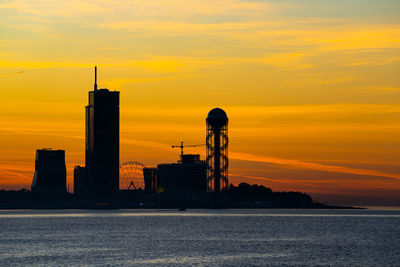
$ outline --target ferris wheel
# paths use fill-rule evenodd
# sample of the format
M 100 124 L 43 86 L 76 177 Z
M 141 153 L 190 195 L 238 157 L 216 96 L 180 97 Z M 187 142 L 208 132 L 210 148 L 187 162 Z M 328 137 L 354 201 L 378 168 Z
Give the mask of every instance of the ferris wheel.
M 119 184 L 120 190 L 133 189 L 137 189 L 141 188 L 144 189 L 143 169 L 145 165 L 139 162 L 133 161 L 129 161 L 120 164 L 119 173 Z

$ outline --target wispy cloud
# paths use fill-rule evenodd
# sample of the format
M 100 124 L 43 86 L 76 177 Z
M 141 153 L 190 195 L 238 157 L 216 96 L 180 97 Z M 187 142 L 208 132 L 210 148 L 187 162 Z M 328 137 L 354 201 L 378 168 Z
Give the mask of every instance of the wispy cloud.
M 328 165 L 318 163 L 306 162 L 298 160 L 263 156 L 250 154 L 246 153 L 236 152 L 230 152 L 230 157 L 233 159 L 248 161 L 276 164 L 290 166 L 295 168 L 316 170 L 321 171 L 341 173 L 345 173 L 357 175 L 364 175 L 382 177 L 391 178 L 395 179 L 400 180 L 400 174 L 390 173 L 386 173 L 378 171 L 361 169 L 355 168 L 351 168 L 342 166 L 338 166 Z
M 103 0 L 93 1 L 71 0 L 67 2 L 56 2 L 49 0 L 27 1 L 29 0 L 15 0 L 0 4 L 0 8 L 7 9 L 13 9 L 22 14 L 32 14 L 38 16 L 56 16 L 66 18 L 80 17 L 83 14 L 90 16 L 101 16 L 105 18 L 110 17 L 115 18 L 115 16 L 126 16 L 129 14 L 134 16 L 161 17 L 170 16 L 183 17 L 187 17 L 199 14 L 206 15 L 221 14 L 242 14 L 249 11 L 259 13 L 279 7 L 287 7 L 290 5 L 268 3 L 268 2 L 232 0 L 223 0 L 219 1 L 205 0 L 188 0 L 183 2 L 178 0 L 165 1 L 159 0 L 149 1 L 131 0 L 133 1 L 116 0 L 111 2 Z
M 2 74 L 0 74 L 0 76 L 8 76 L 20 74 L 24 73 L 24 71 L 17 71 L 19 72 L 14 72 Z
M 347 64 L 349 66 L 380 66 L 395 63 L 399 61 L 400 61 L 400 57 L 386 57 L 380 58 L 382 57 L 375 57 L 377 58 L 361 61 L 357 61 Z
M 103 51 L 110 51 L 121 50 L 124 48 L 118 47 L 102 47 L 98 48 L 98 50 Z
M 29 176 L 33 175 L 33 173 L 32 166 L 25 164 L 0 164 L 0 185 L 8 184 L 12 185 L 13 184 L 26 184 L 29 177 Z
M 391 91 L 400 91 L 400 87 L 379 87 L 376 89 Z
M 152 148 L 168 150 L 170 149 L 170 145 L 165 144 L 163 143 L 151 141 L 141 140 L 132 139 L 128 138 L 121 138 L 121 143 L 125 144 L 129 144 L 134 145 L 145 147 Z
M 357 78 L 353 76 L 349 77 L 350 76 L 345 76 L 343 77 L 337 77 L 333 79 L 325 80 L 315 81 L 316 84 L 327 85 L 334 85 L 344 83 L 353 82 L 358 80 Z

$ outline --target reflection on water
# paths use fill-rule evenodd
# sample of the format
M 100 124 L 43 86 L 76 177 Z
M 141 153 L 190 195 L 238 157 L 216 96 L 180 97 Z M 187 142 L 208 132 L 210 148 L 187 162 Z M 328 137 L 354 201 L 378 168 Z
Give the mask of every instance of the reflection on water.
M 289 256 L 286 254 L 265 254 L 245 253 L 235 255 L 226 255 L 204 256 L 198 256 L 175 258 L 177 257 L 166 258 L 162 258 L 146 260 L 134 260 L 126 262 L 129 264 L 154 264 L 171 265 L 171 264 L 188 265 L 189 266 L 195 263 L 203 265 L 203 264 L 208 265 L 222 264 L 227 261 L 232 262 L 230 261 L 250 262 L 256 260 L 258 261 L 263 260 L 268 261 L 264 258 L 278 257 Z
M 312 216 L 317 217 L 400 217 L 400 209 L 395 209 L 387 207 L 380 209 L 376 207 L 372 209 L 346 210 L 340 210 L 336 209 L 330 210 L 286 209 L 256 210 L 235 209 L 215 210 L 192 210 L 188 211 L 166 210 L 92 210 L 46 210 L 42 211 L 36 210 L 0 210 L 0 218 L 25 218 L 54 217 L 116 217 L 121 216 L 125 217 L 142 216 L 177 216 L 192 217 L 196 216 L 201 217 L 242 217 L 263 217 L 267 216 L 286 217 L 308 217 Z
M 161 266 L 291 266 L 399 266 L 400 234 L 400 210 L 376 210 L 191 210 L 187 211 L 165 210 L 33 210 L 22 210 L 0 211 L 0 266 L 80 266 L 84 265 L 99 266 L 140 266 L 144 265 Z

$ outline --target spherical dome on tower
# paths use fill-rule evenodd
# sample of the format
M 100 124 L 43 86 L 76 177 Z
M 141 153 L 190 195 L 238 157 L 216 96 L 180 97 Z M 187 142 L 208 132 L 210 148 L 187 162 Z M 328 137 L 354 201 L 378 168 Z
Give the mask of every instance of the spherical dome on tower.
M 219 108 L 215 108 L 211 110 L 208 114 L 207 118 L 210 119 L 228 119 L 226 114 L 225 111 Z
M 227 125 L 228 121 L 228 119 L 227 115 L 225 111 L 219 108 L 213 108 L 208 114 L 207 118 L 207 122 L 213 126 L 219 127 Z

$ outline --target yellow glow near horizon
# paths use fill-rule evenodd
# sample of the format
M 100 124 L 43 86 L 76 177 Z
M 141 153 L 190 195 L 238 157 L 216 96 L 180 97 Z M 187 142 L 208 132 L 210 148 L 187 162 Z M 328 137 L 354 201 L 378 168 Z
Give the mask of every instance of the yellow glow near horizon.
M 87 92 L 93 88 L 93 65 L 99 65 L 99 86 L 121 91 L 121 161 L 134 160 L 151 165 L 176 160 L 178 153 L 169 146 L 184 141 L 188 143 L 203 143 L 205 136 L 205 117 L 210 109 L 219 106 L 226 110 L 229 118 L 232 182 L 261 183 L 275 190 L 303 190 L 319 196 L 327 195 L 348 196 L 363 196 L 370 192 L 376 199 L 388 196 L 387 203 L 400 203 L 400 165 L 399 161 L 400 151 L 400 24 L 397 1 L 370 1 L 364 3 L 341 1 L 330 3 L 302 1 L 255 1 L 235 0 L 213 1 L 138 1 L 108 0 L 55 2 L 48 0 L 10 0 L 0 4 L 0 30 L 2 38 L 0 44 L 0 188 L 28 188 L 33 176 L 35 150 L 44 147 L 66 149 L 68 182 L 72 188 L 73 165 L 84 164 L 84 107 L 87 102 Z M 193 153 L 205 154 L 204 149 L 192 149 Z

